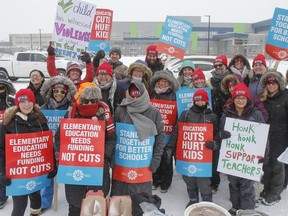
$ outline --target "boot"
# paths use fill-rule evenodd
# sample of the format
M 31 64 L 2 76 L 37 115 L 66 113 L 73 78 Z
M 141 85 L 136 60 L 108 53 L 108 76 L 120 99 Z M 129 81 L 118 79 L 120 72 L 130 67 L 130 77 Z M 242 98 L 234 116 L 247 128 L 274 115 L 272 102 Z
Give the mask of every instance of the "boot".
M 41 213 L 41 208 L 39 209 L 32 209 L 31 207 L 30 211 L 31 209 L 31 213 L 30 216 L 39 216 Z
M 186 206 L 186 208 L 191 205 L 195 203 L 198 203 L 199 202 L 198 189 L 187 189 L 188 194 L 189 198 L 189 202 Z
M 201 192 L 201 195 L 202 201 L 212 202 L 212 193 L 210 194 L 202 194 Z

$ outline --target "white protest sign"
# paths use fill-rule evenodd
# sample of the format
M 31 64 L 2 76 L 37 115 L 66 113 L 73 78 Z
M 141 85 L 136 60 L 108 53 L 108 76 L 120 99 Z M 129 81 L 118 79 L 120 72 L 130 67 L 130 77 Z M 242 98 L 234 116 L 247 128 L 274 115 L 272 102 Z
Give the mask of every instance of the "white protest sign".
M 72 1 L 68 1 L 58 0 L 56 15 L 52 37 L 52 41 L 55 41 L 55 45 L 56 47 L 55 52 L 73 59 L 78 59 L 79 54 L 87 49 L 90 38 L 90 34 L 93 20 L 96 12 L 96 5 L 82 1 L 76 0 Z
M 218 171 L 223 173 L 248 179 L 258 181 L 260 181 L 260 177 L 263 163 L 258 163 L 259 159 L 264 157 L 266 146 L 269 129 L 269 125 L 266 124 L 248 121 L 230 118 L 226 118 L 225 130 L 231 132 L 231 137 L 228 139 L 223 139 L 222 141 L 219 159 L 218 167 Z

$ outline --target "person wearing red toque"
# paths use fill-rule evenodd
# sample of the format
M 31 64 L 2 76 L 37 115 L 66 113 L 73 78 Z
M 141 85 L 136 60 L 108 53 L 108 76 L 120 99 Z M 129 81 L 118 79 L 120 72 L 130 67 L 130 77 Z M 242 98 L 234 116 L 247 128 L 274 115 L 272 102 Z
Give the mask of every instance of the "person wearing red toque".
M 5 149 L 5 140 L 6 134 L 17 134 L 18 136 L 24 133 L 31 133 L 44 131 L 48 131 L 49 129 L 47 124 L 47 120 L 41 111 L 39 106 L 34 102 L 36 102 L 34 94 L 30 89 L 21 89 L 16 93 L 15 100 L 15 105 L 7 109 L 4 116 L 3 122 L 0 127 L 0 184 L 7 186 L 11 185 L 12 180 L 6 176 L 5 167 L 5 160 L 7 161 Z M 40 190 L 26 195 L 12 196 L 13 202 L 13 209 L 11 215 L 16 216 L 24 215 L 27 204 L 27 200 L 29 196 L 30 201 L 31 215 L 35 216 L 41 214 L 41 199 Z M 54 170 L 49 173 L 47 177 L 50 178 L 54 178 L 57 172 L 57 168 L 54 163 Z
M 201 68 L 196 68 L 193 73 L 192 76 L 192 81 L 193 87 L 191 88 L 203 88 L 208 87 L 208 83 L 207 85 L 205 75 L 203 72 Z
M 261 77 L 260 83 L 264 90 L 261 99 L 263 103 L 269 114 L 269 119 L 267 123 L 270 125 L 268 138 L 270 145 L 268 161 L 263 167 L 264 173 L 263 179 L 264 187 L 263 191 L 260 194 L 260 198 L 262 198 L 262 203 L 269 206 L 273 205 L 281 200 L 281 192 L 283 191 L 285 176 L 284 164 L 277 160 L 280 155 L 285 151 L 288 146 L 288 97 L 285 91 L 286 81 L 282 74 L 274 69 L 271 69 Z
M 146 56 L 145 61 L 150 69 L 151 69 L 153 75 L 156 71 L 164 70 L 164 65 L 158 57 L 158 53 L 157 48 L 155 45 L 151 45 L 146 48 Z
M 258 96 L 260 99 L 261 94 L 262 94 L 264 89 L 263 88 L 260 84 L 260 80 L 263 75 L 263 74 L 267 72 L 267 68 L 266 59 L 264 55 L 263 54 L 259 54 L 254 57 L 252 65 L 252 69 L 249 74 L 249 90 L 250 94 L 254 94 Z
M 208 92 L 204 89 L 198 89 L 193 95 L 193 106 L 188 110 L 182 111 L 181 115 L 177 121 L 176 125 L 173 130 L 170 138 L 164 153 L 166 159 L 166 163 L 169 163 L 172 159 L 172 155 L 175 155 L 176 150 L 178 151 L 182 150 L 181 144 L 178 147 L 178 136 L 180 128 L 178 127 L 179 123 L 204 123 L 213 124 L 213 130 L 214 136 L 212 137 L 217 137 L 216 133 L 218 132 L 218 120 L 216 115 L 212 111 L 209 107 L 208 96 Z M 212 193 L 211 182 L 210 177 L 194 177 L 182 175 L 184 182 L 186 183 L 189 200 L 188 205 L 187 203 L 186 208 L 190 205 L 194 204 L 199 202 L 199 192 L 201 195 L 202 201 L 212 202 Z M 212 140 L 205 143 L 206 148 L 213 150 L 217 148 L 217 144 Z M 175 160 L 179 160 L 176 155 Z
M 109 107 L 110 110 L 113 115 L 117 107 L 122 101 L 122 100 L 125 96 L 125 93 L 119 85 L 116 78 L 113 74 L 113 70 L 111 65 L 107 62 L 105 62 L 99 66 L 96 71 L 94 80 L 93 81 L 101 90 L 102 97 L 102 101 L 106 103 Z
M 230 96 L 229 94 L 225 94 L 225 93 L 221 91 L 221 83 L 224 78 L 228 75 L 232 73 L 227 66 L 227 57 L 224 55 L 219 55 L 213 60 L 214 68 L 215 68 L 212 72 L 212 76 L 207 82 L 208 86 L 212 86 L 212 101 L 213 111 L 218 117 L 220 119 L 223 111 L 223 107 L 225 103 Z M 217 170 L 217 166 L 219 158 L 219 152 L 220 151 L 216 150 L 213 155 L 213 168 L 212 166 L 213 171 L 211 180 L 212 190 L 213 193 L 217 193 L 218 187 L 220 183 L 220 174 Z
M 151 105 L 149 95 L 143 83 L 132 81 L 128 88 L 126 95 L 122 102 L 116 109 L 114 118 L 116 126 L 117 138 L 118 139 L 115 150 L 113 168 L 113 176 L 111 192 L 111 196 L 138 194 L 139 193 L 145 193 L 152 196 L 152 175 L 157 169 L 159 167 L 164 146 L 164 129 L 161 114 L 156 108 Z M 133 177 L 127 181 L 127 175 L 133 175 L 134 173 L 139 176 L 143 176 L 139 179 Z M 125 131 L 132 135 L 122 137 Z M 138 158 L 137 161 L 130 159 L 136 156 Z M 126 140 L 123 144 L 121 141 L 123 137 Z M 119 146 L 123 146 L 120 151 Z
M 225 129 L 225 122 L 227 117 L 232 118 L 261 123 L 265 123 L 262 113 L 255 107 L 253 103 L 250 99 L 250 95 L 248 87 L 243 83 L 238 83 L 234 88 L 232 95 L 232 99 L 223 109 L 223 113 L 220 122 L 220 131 Z M 230 196 L 230 200 L 232 204 L 232 208 L 228 212 L 232 215 L 236 215 L 237 210 L 241 209 L 244 210 L 253 210 L 255 207 L 255 191 L 253 185 L 255 181 L 243 178 L 230 175 L 228 175 Z M 223 137 L 220 139 L 226 139 L 231 136 Z M 259 160 L 259 163 L 263 163 L 263 161 Z M 268 153 L 266 149 L 266 154 Z M 266 159 L 266 155 L 264 159 Z

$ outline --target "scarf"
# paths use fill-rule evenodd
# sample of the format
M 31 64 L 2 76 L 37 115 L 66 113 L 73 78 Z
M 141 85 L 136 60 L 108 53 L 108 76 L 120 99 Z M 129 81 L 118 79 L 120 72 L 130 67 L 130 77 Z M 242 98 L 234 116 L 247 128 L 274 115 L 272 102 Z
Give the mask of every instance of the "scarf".
M 78 104 L 76 102 L 72 108 L 71 113 L 71 117 L 74 118 L 76 114 L 76 110 L 78 114 L 79 112 L 79 115 L 86 117 L 90 117 L 95 116 L 97 111 L 98 111 L 99 105 L 99 103 L 93 104 L 88 104 L 82 105 L 84 104 Z
M 98 86 L 101 90 L 105 90 L 111 87 L 113 83 L 113 79 L 111 79 L 108 83 L 102 84 L 97 80 L 97 84 Z
M 148 93 L 146 89 L 144 89 L 144 93 L 138 98 L 134 99 L 128 94 L 126 98 L 124 98 L 122 102 L 119 106 L 127 107 L 126 108 L 127 114 L 128 114 L 137 130 L 139 136 L 139 140 L 142 142 L 143 141 L 150 136 L 154 136 L 158 134 L 155 123 L 153 121 L 142 114 L 145 111 L 150 107 L 150 101 Z
M 183 79 L 184 77 L 184 82 L 182 83 L 186 86 L 189 86 L 190 85 L 192 81 L 192 77 L 185 77 L 184 75 Z
M 70 104 L 70 103 L 67 98 L 68 97 L 62 98 L 64 99 L 60 102 L 57 102 L 56 100 L 51 97 L 49 100 L 48 105 L 47 103 L 47 108 L 50 110 L 59 109 L 57 108 L 67 105 L 65 104 Z
M 240 71 L 236 68 L 233 66 L 230 67 L 230 68 L 233 73 L 236 74 L 240 75 L 244 80 L 248 75 L 249 73 L 249 71 L 245 65 L 242 71 Z
M 132 80 L 135 82 L 142 82 L 142 77 L 140 78 L 141 77 L 132 76 Z
M 212 70 L 212 75 L 215 80 L 221 80 L 227 75 L 231 72 L 228 70 L 225 71 L 220 74 L 217 74 L 215 70 L 213 72 Z

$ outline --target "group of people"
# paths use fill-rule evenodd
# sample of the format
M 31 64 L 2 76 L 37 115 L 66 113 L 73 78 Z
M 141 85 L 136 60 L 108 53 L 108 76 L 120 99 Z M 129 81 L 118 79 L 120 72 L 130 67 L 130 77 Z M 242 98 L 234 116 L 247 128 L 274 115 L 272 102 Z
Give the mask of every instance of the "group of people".
M 213 124 L 213 139 L 206 141 L 205 147 L 213 152 L 212 172 L 210 177 L 196 177 L 183 175 L 189 199 L 187 206 L 199 202 L 201 194 L 201 200 L 212 202 L 212 194 L 216 193 L 221 180 L 217 168 L 222 140 L 230 138 L 230 132 L 224 130 L 225 122 L 227 117 L 262 123 L 268 123 L 270 127 L 265 156 L 258 161 L 263 164 L 264 174 L 262 180 L 264 188 L 260 194 L 254 187 L 256 183 L 250 179 L 228 175 L 230 196 L 232 207 L 229 211 L 234 216 L 238 210 L 254 210 L 259 198 L 266 205 L 272 205 L 280 201 L 282 191 L 287 185 L 285 166 L 276 159 L 288 146 L 288 97 L 285 91 L 286 81 L 282 74 L 274 70 L 267 70 L 265 55 L 259 54 L 254 58 L 251 67 L 246 57 L 240 54 L 234 56 L 229 64 L 226 55 L 219 55 L 213 60 L 214 69 L 211 78 L 207 80 L 201 68 L 196 68 L 191 60 L 183 61 L 177 80 L 172 72 L 166 69 L 158 56 L 157 46 L 152 45 L 147 47 L 145 60 L 138 60 L 127 67 L 120 61 L 122 54 L 119 47 L 110 48 L 109 61 L 103 61 L 105 54 L 102 50 L 98 51 L 92 61 L 89 53 L 83 52 L 80 59 L 86 64 L 86 76 L 81 79 L 82 71 L 78 64 L 70 64 L 66 71 L 66 76 L 61 76 L 55 66 L 55 51 L 51 44 L 48 48 L 47 69 L 51 78 L 45 80 L 43 73 L 36 69 L 30 72 L 30 82 L 27 89 L 22 89 L 17 92 L 5 73 L 0 72 L 0 116 L 2 116 L 0 130 L 0 208 L 4 207 L 7 197 L 5 193 L 5 187 L 14 183 L 7 175 L 6 163 L 9 159 L 5 150 L 5 134 L 13 134 L 30 133 L 49 130 L 47 120 L 41 110 L 66 110 L 65 118 L 73 118 L 90 119 L 104 122 L 104 142 L 103 185 L 95 186 L 65 184 L 65 193 L 69 208 L 69 216 L 80 215 L 82 202 L 88 190 L 102 190 L 105 196 L 131 195 L 137 193 L 145 193 L 149 195 L 159 187 L 162 193 L 168 193 L 173 179 L 174 161 L 178 160 L 176 152 L 179 148 L 178 136 L 183 124 L 194 123 Z M 27 195 L 13 196 L 13 207 L 12 216 L 24 215 L 29 196 L 31 215 L 39 215 L 52 206 L 54 179 L 58 171 L 57 162 L 61 144 L 61 134 L 59 128 L 54 137 L 54 160 L 53 169 L 47 176 L 51 181 L 46 188 Z M 120 130 L 132 132 L 131 142 L 145 150 L 145 157 L 137 167 L 143 175 L 139 181 L 128 180 L 121 175 L 130 165 L 119 159 L 127 152 L 121 152 L 119 140 Z M 185 88 L 195 90 L 192 99 L 193 105 L 178 116 L 177 111 L 177 90 Z M 212 105 L 210 102 L 206 88 L 211 88 Z M 144 154 L 134 149 L 135 155 Z M 11 98 L 16 94 L 15 99 Z

